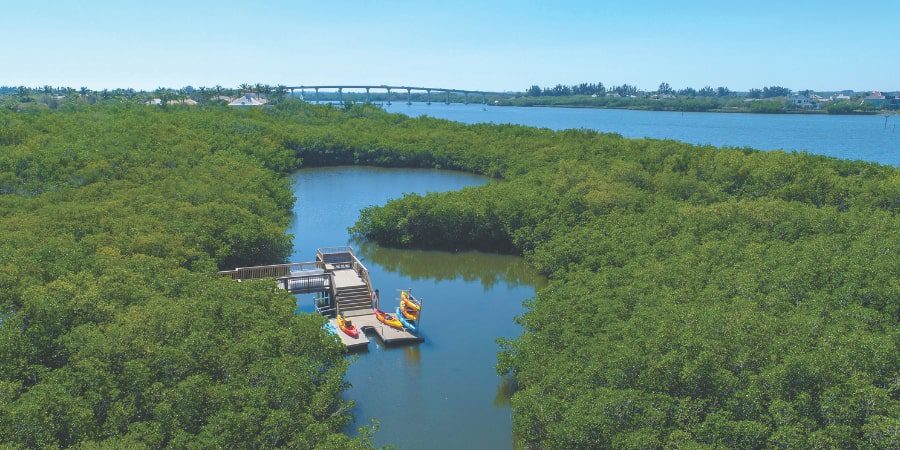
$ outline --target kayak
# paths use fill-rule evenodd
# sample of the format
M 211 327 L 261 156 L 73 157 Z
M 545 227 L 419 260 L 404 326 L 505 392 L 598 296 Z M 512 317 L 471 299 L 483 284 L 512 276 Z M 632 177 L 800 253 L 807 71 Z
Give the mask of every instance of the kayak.
M 404 327 L 414 334 L 418 331 L 416 325 L 402 316 L 399 306 L 396 311 L 396 316 L 400 321 Z
M 418 320 L 418 312 L 414 310 L 413 310 L 403 307 L 402 303 L 400 309 L 403 317 L 409 320 L 415 321 Z
M 409 291 L 403 290 L 405 291 L 401 291 L 401 296 L 400 307 L 402 312 L 402 316 L 411 321 L 417 321 L 421 310 L 421 304 L 411 295 Z
M 402 323 L 395 316 L 385 313 L 385 312 L 375 308 L 373 308 L 375 316 L 380 322 L 393 328 L 402 330 L 404 328 Z
M 323 329 L 336 336 L 337 332 L 333 324 L 329 321 L 323 325 Z
M 409 309 L 417 312 L 421 310 L 421 306 L 417 300 L 407 291 L 401 291 L 401 304 L 405 309 Z
M 338 325 L 343 332 L 349 336 L 354 338 L 358 338 L 359 334 L 357 329 L 350 320 L 344 318 L 343 315 L 338 315 L 336 320 Z

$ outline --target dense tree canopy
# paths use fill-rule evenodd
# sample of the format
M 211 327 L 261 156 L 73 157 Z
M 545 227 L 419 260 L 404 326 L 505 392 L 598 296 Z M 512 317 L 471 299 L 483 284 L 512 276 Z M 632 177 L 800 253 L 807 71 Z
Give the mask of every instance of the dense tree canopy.
M 520 388 L 513 397 L 514 433 L 528 446 L 547 448 L 683 448 L 689 446 L 739 448 L 896 448 L 900 443 L 900 352 L 898 348 L 900 309 L 900 172 L 895 168 L 807 155 L 692 146 L 670 141 L 629 139 L 587 131 L 550 131 L 511 126 L 458 126 L 420 120 L 402 120 L 379 136 L 382 144 L 401 138 L 408 150 L 392 152 L 391 162 L 424 161 L 446 151 L 466 169 L 497 174 L 506 181 L 452 193 L 411 196 L 363 212 L 356 232 L 392 245 L 483 249 L 520 252 L 553 279 L 549 287 L 540 291 L 523 320 L 525 335 L 507 344 L 499 368 L 514 375 Z M 368 145 L 355 144 L 354 158 L 366 158 Z M 435 146 L 438 133 L 446 140 Z
M 345 447 L 364 445 L 343 435 L 349 405 L 340 398 L 346 364 L 340 344 L 323 331 L 321 317 L 293 315 L 293 298 L 268 283 L 238 283 L 214 276 L 217 268 L 283 260 L 291 248 L 285 232 L 293 197 L 285 179 L 278 174 L 298 165 L 292 153 L 261 134 L 253 118 L 238 111 L 96 106 L 54 112 L 0 113 L 0 361 L 0 442 L 28 448 L 80 445 L 120 448 L 192 447 L 197 448 Z
M 291 315 L 292 300 L 266 283 L 235 283 L 212 276 L 216 268 L 278 260 L 288 254 L 287 215 L 293 200 L 283 175 L 299 165 L 352 164 L 459 169 L 489 175 L 502 181 L 451 193 L 411 196 L 363 212 L 355 230 L 363 236 L 398 246 L 473 248 L 522 253 L 551 279 L 523 316 L 524 336 L 503 346 L 498 368 L 515 376 L 519 388 L 512 399 L 515 435 L 526 445 L 545 448 L 773 447 L 897 448 L 900 425 L 898 322 L 900 318 L 900 174 L 896 168 L 808 155 L 695 146 L 665 140 L 637 140 L 583 130 L 554 131 L 509 125 L 470 125 L 387 114 L 373 107 L 313 107 L 289 101 L 272 108 L 253 110 L 127 106 L 68 106 L 54 112 L 0 113 L 0 305 L 0 439 L 18 446 L 104 445 L 108 446 L 295 447 L 365 445 L 340 434 L 348 419 L 341 394 L 345 364 L 338 344 L 322 332 L 319 317 Z

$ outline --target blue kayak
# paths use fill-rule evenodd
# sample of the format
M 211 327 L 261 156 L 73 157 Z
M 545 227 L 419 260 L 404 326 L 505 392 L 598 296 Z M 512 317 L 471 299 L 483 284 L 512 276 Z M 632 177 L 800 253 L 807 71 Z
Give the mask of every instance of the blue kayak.
M 417 332 L 417 328 L 415 324 L 406 319 L 402 314 L 398 306 L 396 309 L 396 316 L 400 321 L 404 327 L 410 331 L 410 332 L 415 334 Z
M 329 321 L 324 324 L 322 328 L 332 334 L 336 336 L 337 336 L 337 331 L 334 326 L 330 321 Z

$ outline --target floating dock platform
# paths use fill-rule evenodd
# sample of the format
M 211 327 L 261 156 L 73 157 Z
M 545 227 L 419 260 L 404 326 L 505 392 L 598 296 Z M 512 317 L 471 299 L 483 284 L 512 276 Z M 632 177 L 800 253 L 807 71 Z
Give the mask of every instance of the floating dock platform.
M 374 314 L 363 315 L 355 316 L 350 319 L 360 332 L 358 338 L 354 338 L 342 332 L 338 326 L 336 319 L 328 319 L 337 331 L 337 335 L 345 346 L 350 350 L 357 350 L 368 346 L 370 339 L 368 333 L 375 333 L 385 346 L 398 345 L 422 342 L 424 339 L 406 330 L 399 330 L 385 325 L 378 321 Z

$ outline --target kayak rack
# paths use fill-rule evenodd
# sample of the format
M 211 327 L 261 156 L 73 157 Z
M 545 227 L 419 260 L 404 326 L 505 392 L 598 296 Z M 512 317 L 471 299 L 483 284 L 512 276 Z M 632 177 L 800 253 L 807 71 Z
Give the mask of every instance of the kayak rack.
M 323 247 L 316 250 L 316 261 L 235 268 L 236 269 L 217 272 L 220 276 L 230 278 L 239 282 L 247 280 L 274 279 L 278 287 L 294 294 L 317 294 L 316 310 L 330 321 L 337 331 L 337 335 L 347 348 L 353 350 L 368 346 L 369 339 L 366 333 L 375 333 L 385 345 L 420 342 L 424 339 L 406 330 L 397 330 L 379 322 L 374 314 L 373 305 L 375 298 L 369 271 L 354 253 L 351 247 L 341 247 Z M 360 331 L 359 337 L 353 338 L 340 331 L 335 318 L 339 314 L 352 321 Z M 394 311 L 386 311 L 392 315 Z

